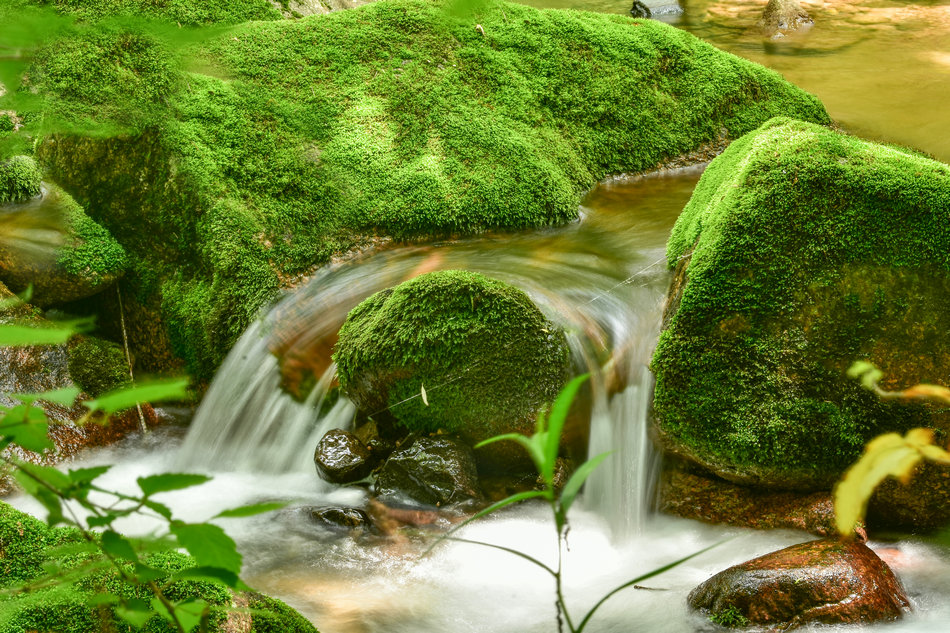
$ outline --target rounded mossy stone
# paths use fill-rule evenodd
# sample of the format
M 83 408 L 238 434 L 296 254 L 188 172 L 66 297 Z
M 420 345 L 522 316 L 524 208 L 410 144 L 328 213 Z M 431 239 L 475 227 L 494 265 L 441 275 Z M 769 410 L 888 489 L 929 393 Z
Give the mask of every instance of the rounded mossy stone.
M 473 439 L 483 439 L 522 425 L 556 396 L 568 377 L 569 353 L 564 332 L 545 317 L 524 292 L 508 284 L 472 272 L 445 271 L 426 274 L 369 297 L 351 311 L 341 329 L 334 357 L 341 387 L 361 411 L 373 416 L 390 416 L 407 429 L 433 432 L 439 430 L 462 433 Z
M 0 165 L 0 204 L 24 202 L 39 195 L 41 191 L 42 174 L 35 160 L 28 156 L 15 156 Z
M 662 333 L 651 365 L 656 376 L 654 415 L 665 448 L 737 483 L 813 490 L 829 486 L 877 434 L 922 426 L 937 429 L 943 442 L 950 427 L 950 408 L 920 402 L 882 399 L 845 375 L 854 360 L 870 360 L 885 372 L 884 388 L 905 388 L 921 382 L 946 382 L 950 367 L 950 187 L 950 166 L 889 146 L 875 144 L 800 121 L 777 117 L 735 142 L 709 165 L 670 235 L 667 256 L 675 277 Z
M 45 190 L 42 197 L 7 212 L 6 220 L 18 230 L 12 237 L 0 242 L 0 279 L 13 290 L 19 292 L 31 285 L 33 289 L 31 303 L 42 307 L 69 302 L 94 295 L 111 285 L 124 274 L 128 259 L 125 249 L 105 228 L 90 218 L 76 201 L 58 186 L 50 184 Z
M 0 133 L 11 132 L 15 130 L 15 121 L 12 114 L 5 112 L 0 112 Z
M 86 393 L 95 398 L 109 391 L 128 386 L 130 382 L 128 367 L 122 345 L 100 338 L 82 336 L 68 345 L 68 370 L 73 383 Z

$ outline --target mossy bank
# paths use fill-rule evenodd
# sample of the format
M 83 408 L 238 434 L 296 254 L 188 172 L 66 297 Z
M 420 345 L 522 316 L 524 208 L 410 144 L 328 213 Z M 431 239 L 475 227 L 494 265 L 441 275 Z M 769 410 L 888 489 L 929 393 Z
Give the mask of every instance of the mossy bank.
M 5 589 L 22 586 L 45 577 L 44 565 L 52 561 L 59 566 L 64 576 L 71 576 L 72 582 L 57 584 L 40 583 L 30 591 L 23 591 L 0 597 L 0 633 L 25 633 L 35 631 L 66 633 L 99 633 L 103 631 L 130 633 L 134 630 L 149 633 L 172 633 L 172 627 L 157 614 L 141 628 L 133 628 L 115 615 L 109 605 L 89 606 L 86 602 L 98 594 L 110 592 L 128 599 L 149 597 L 145 589 L 136 589 L 118 581 L 113 573 L 107 571 L 73 574 L 89 562 L 89 555 L 73 551 L 51 560 L 50 551 L 69 552 L 69 545 L 84 542 L 79 532 L 70 528 L 52 528 L 0 501 L 0 587 Z M 297 613 L 279 601 L 253 592 L 241 593 L 235 599 L 228 589 L 205 582 L 179 581 L 165 588 L 165 595 L 175 602 L 191 597 L 200 597 L 213 605 L 212 631 L 226 631 L 227 610 L 236 602 L 242 608 L 252 608 L 249 633 L 317 633 L 315 628 Z M 188 556 L 170 551 L 150 554 L 144 560 L 145 564 L 165 571 L 177 571 L 193 565 Z
M 779 117 L 735 142 L 708 167 L 670 236 L 667 257 L 676 275 L 663 331 L 652 364 L 656 377 L 655 416 L 666 447 L 732 481 L 777 487 L 818 488 L 829 486 L 875 434 L 921 426 L 950 430 L 949 410 L 923 403 L 882 400 L 844 374 L 854 361 L 866 359 L 882 367 L 888 388 L 905 387 L 921 382 L 945 382 L 950 370 L 950 194 L 950 167 L 903 149 L 871 143 L 806 123 Z
M 144 305 L 157 306 L 175 352 L 201 377 L 208 377 L 251 318 L 288 280 L 377 234 L 403 238 L 537 227 L 575 220 L 580 194 L 608 173 L 643 170 L 724 136 L 737 137 L 779 113 L 823 123 L 829 119 L 819 101 L 770 71 L 717 50 L 688 34 L 654 21 L 570 11 L 543 11 L 489 0 L 471 14 L 454 14 L 439 3 L 416 0 L 386 0 L 354 10 L 297 20 L 246 23 L 202 46 L 203 72 L 174 71 L 147 37 L 100 35 L 47 50 L 33 80 L 87 117 L 125 92 L 129 103 L 149 103 L 128 120 L 137 132 L 110 140 L 59 136 L 44 144 L 39 153 L 54 175 L 129 251 L 134 261 L 124 287 Z M 133 337 L 133 347 L 147 348 L 155 342 Z M 105 69 L 89 82 L 88 64 Z M 80 46 L 83 65 L 67 63 Z

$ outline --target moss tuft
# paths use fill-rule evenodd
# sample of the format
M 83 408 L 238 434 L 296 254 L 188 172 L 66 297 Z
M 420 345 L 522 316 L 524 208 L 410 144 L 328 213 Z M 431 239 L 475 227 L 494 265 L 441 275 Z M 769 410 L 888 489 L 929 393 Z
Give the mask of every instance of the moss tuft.
M 82 336 L 68 346 L 68 370 L 73 383 L 91 396 L 95 398 L 109 391 L 127 386 L 130 382 L 128 369 L 123 349 L 119 344 L 99 338 Z
M 568 377 L 569 353 L 563 332 L 544 317 L 527 296 L 517 288 L 475 273 L 460 271 L 446 271 L 426 274 L 370 297 L 351 311 L 340 331 L 335 356 L 341 388 L 368 414 L 390 415 L 409 430 L 458 432 L 481 439 L 509 430 L 533 418 L 540 407 L 554 399 Z M 428 404 L 419 395 L 426 388 Z
M 39 195 L 41 191 L 41 173 L 37 164 L 30 156 L 15 156 L 0 165 L 0 204 L 23 202 Z
M 667 446 L 734 481 L 804 488 L 826 486 L 857 457 L 867 440 L 880 433 L 922 426 L 950 429 L 950 411 L 918 403 L 882 401 L 844 374 L 853 361 L 866 358 L 882 367 L 894 387 L 942 379 L 950 373 L 950 316 L 945 307 L 950 304 L 950 167 L 915 154 L 849 137 L 808 123 L 778 117 L 737 141 L 710 164 L 674 228 L 667 249 L 669 263 L 685 281 L 680 297 L 672 297 L 669 326 L 662 334 L 652 363 L 657 379 L 654 411 Z

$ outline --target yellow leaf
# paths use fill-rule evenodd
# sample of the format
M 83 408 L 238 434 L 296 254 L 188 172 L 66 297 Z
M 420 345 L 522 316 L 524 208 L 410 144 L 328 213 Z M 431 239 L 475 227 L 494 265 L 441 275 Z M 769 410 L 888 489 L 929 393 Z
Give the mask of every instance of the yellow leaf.
M 427 393 L 424 387 L 424 384 L 421 384 L 421 389 L 420 393 L 422 400 L 425 405 L 425 406 L 429 406 L 429 403 L 427 397 Z
M 918 384 L 907 389 L 900 393 L 905 397 L 927 398 L 944 401 L 950 404 L 950 389 L 939 385 L 927 384 Z

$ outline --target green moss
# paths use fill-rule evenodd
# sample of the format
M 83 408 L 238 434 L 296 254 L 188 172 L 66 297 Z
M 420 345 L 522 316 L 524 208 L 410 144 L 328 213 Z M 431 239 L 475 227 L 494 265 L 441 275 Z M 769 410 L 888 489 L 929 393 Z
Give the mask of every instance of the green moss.
M 823 123 L 829 119 L 818 101 L 766 69 L 717 50 L 686 33 L 654 21 L 567 11 L 542 11 L 519 5 L 488 1 L 471 17 L 452 16 L 437 1 L 386 0 L 354 10 L 298 20 L 248 23 L 205 45 L 201 53 L 215 68 L 205 74 L 167 72 L 147 46 L 141 50 L 145 60 L 119 58 L 113 44 L 78 42 L 88 61 L 76 66 L 69 47 L 51 50 L 35 82 L 60 96 L 63 112 L 94 112 L 100 103 L 118 103 L 123 90 L 136 92 L 132 99 L 168 105 L 164 112 L 134 119 L 153 123 L 142 135 L 104 141 L 62 137 L 39 150 L 56 175 L 94 217 L 161 278 L 162 304 L 175 348 L 199 377 L 208 377 L 257 309 L 275 295 L 282 279 L 308 271 L 334 254 L 380 234 L 404 238 L 538 227 L 575 220 L 580 196 L 598 179 L 612 172 L 639 171 L 725 135 L 739 136 L 780 112 Z M 128 68 L 134 83 L 119 83 L 117 68 Z
M 539 408 L 554 399 L 567 378 L 569 355 L 564 333 L 545 318 L 522 290 L 472 272 L 444 271 L 423 275 L 366 299 L 350 312 L 340 332 L 335 355 L 341 388 L 367 413 L 389 414 L 409 430 L 463 432 L 476 438 L 487 438 L 533 418 Z M 418 395 L 426 387 L 428 404 Z
M 740 628 L 748 626 L 752 623 L 735 605 L 731 605 L 709 616 L 709 620 L 724 627 L 733 628 Z
M 110 607 L 89 607 L 86 602 L 94 596 L 107 591 L 126 598 L 150 599 L 147 589 L 133 587 L 118 580 L 114 572 L 99 571 L 81 575 L 72 582 L 0 596 L 0 633 L 54 632 L 59 633 L 100 633 L 104 631 L 119 633 L 173 633 L 172 627 L 161 617 L 154 616 L 140 629 L 135 629 L 115 616 Z M 51 548 L 84 542 L 78 531 L 66 528 L 52 528 L 0 501 L 0 588 L 8 589 L 44 576 L 43 565 L 51 560 L 49 552 Z M 316 628 L 279 600 L 249 592 L 247 603 L 253 611 L 252 633 L 316 633 Z M 165 594 L 172 602 L 199 596 L 214 606 L 211 619 L 212 631 L 220 631 L 232 602 L 231 591 L 219 585 L 195 581 L 177 581 L 165 587 Z M 193 565 L 192 558 L 174 551 L 162 551 L 144 555 L 142 563 L 166 572 L 176 572 Z M 90 560 L 86 554 L 68 554 L 54 560 L 67 573 Z
M 267 0 L 163 0 L 159 2 L 152 0 L 38 0 L 36 4 L 53 6 L 62 13 L 76 16 L 85 19 L 94 19 L 115 15 L 133 15 L 167 19 L 185 25 L 202 25 L 215 23 L 234 24 L 251 20 L 273 20 L 282 18 L 278 10 Z
M 945 308 L 950 302 L 950 224 L 950 167 L 914 154 L 850 137 L 810 124 L 779 118 L 737 141 L 710 164 L 671 235 L 667 253 L 670 267 L 683 266 L 686 281 L 679 305 L 652 359 L 657 382 L 654 408 L 661 432 L 675 449 L 733 479 L 744 482 L 809 487 L 828 485 L 857 456 L 865 442 L 878 433 L 921 426 L 950 428 L 948 411 L 918 403 L 882 401 L 843 374 L 853 361 L 866 357 L 882 367 L 894 387 L 942 379 L 950 369 L 950 315 Z
M 112 390 L 127 386 L 130 382 L 128 369 L 123 349 L 119 344 L 99 338 L 85 336 L 70 344 L 68 351 L 68 369 L 73 383 L 94 398 Z
M 0 204 L 9 203 L 23 202 L 40 194 L 41 188 L 41 174 L 36 162 L 29 156 L 15 156 L 0 165 Z
M 64 202 L 63 208 L 67 230 L 64 246 L 61 248 L 57 262 L 66 272 L 83 278 L 85 282 L 94 287 L 122 275 L 127 265 L 127 256 L 125 250 L 106 229 L 92 219 L 70 198 L 63 196 Z
M 0 133 L 11 132 L 14 130 L 15 126 L 13 116 L 9 113 L 3 111 L 0 115 Z

